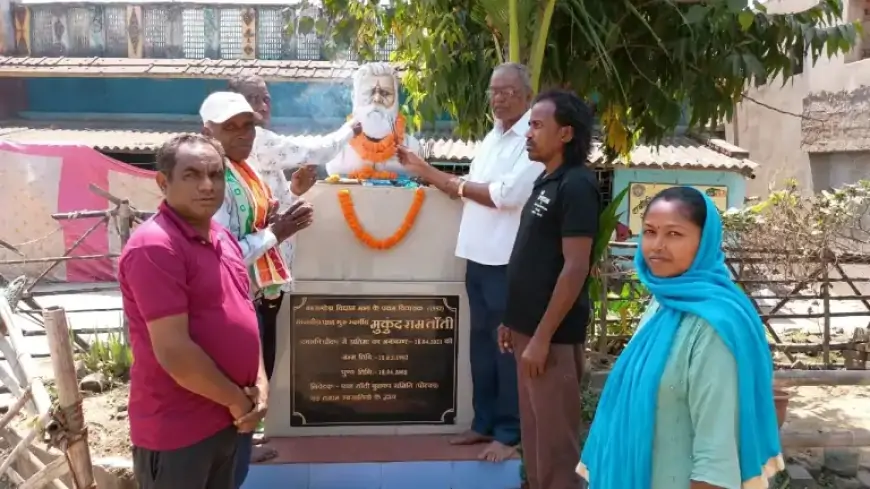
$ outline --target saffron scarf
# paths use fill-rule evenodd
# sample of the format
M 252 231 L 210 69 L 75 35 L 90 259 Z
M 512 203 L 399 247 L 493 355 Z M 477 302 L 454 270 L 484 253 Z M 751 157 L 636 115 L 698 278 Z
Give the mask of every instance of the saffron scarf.
M 635 266 L 641 282 L 646 286 L 659 305 L 658 309 L 632 339 L 617 360 L 606 382 L 577 470 L 588 481 L 590 489 L 649 489 L 651 484 L 657 398 L 661 380 L 674 339 L 684 314 L 691 314 L 706 320 L 713 328 L 735 357 L 738 378 L 739 460 L 743 489 L 763 489 L 768 487 L 768 479 L 784 468 L 773 396 L 773 371 L 772 360 L 763 325 L 754 307 L 745 293 L 734 284 L 726 266 L 722 243 L 722 222 L 718 210 L 705 195 L 707 214 L 697 255 L 688 271 L 678 277 L 662 278 L 652 275 L 638 247 L 635 259 Z
M 270 204 L 272 197 L 270 190 L 246 162 L 240 162 L 229 161 L 225 171 L 226 181 L 233 199 L 233 204 L 237 210 L 241 227 L 239 236 L 245 236 L 266 228 Z M 277 247 L 273 247 L 268 250 L 255 261 L 249 268 L 249 273 L 257 288 L 268 298 L 276 297 L 282 285 L 290 281 L 289 269 Z

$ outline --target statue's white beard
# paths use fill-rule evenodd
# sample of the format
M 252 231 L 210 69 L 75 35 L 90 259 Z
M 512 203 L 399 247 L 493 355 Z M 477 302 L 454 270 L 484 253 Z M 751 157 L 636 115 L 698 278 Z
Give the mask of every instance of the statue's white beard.
M 388 136 L 393 130 L 397 117 L 397 111 L 393 109 L 386 109 L 378 105 L 370 104 L 356 107 L 353 112 L 354 118 L 361 123 L 363 133 L 370 138 L 378 140 Z

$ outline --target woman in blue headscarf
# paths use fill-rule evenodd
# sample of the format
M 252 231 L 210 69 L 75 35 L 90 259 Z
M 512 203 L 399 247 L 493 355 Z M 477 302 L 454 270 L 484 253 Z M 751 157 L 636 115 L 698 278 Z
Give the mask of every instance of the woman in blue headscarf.
M 772 359 L 761 320 L 747 296 L 734 284 L 723 259 L 721 218 L 712 200 L 691 187 L 676 187 L 661 192 L 651 200 L 643 217 L 643 236 L 634 262 L 640 279 L 654 297 L 638 330 L 616 362 L 603 391 L 578 469 L 592 489 L 767 489 L 769 478 L 784 467 L 774 404 Z

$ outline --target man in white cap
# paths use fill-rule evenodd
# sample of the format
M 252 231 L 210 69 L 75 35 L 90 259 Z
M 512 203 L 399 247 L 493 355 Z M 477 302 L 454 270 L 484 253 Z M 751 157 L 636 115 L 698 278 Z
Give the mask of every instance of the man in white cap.
M 269 186 L 258 173 L 256 161 L 251 161 L 251 153 L 256 135 L 256 115 L 252 107 L 241 94 L 229 92 L 216 92 L 207 97 L 200 110 L 204 133 L 213 137 L 220 142 L 226 153 L 226 187 L 223 205 L 214 218 L 226 227 L 237 240 L 244 257 L 251 285 L 252 300 L 274 299 L 291 280 L 289 267 L 277 246 L 311 224 L 313 215 L 311 206 L 300 199 L 282 213 L 276 213 L 276 203 Z M 240 487 L 247 474 L 252 450 L 252 432 L 242 433 L 236 460 L 236 487 Z M 251 416 L 260 420 L 264 417 L 268 394 L 268 378 L 263 358 L 261 354 L 260 370 L 256 387 L 254 405 L 263 407 Z M 262 461 L 275 456 L 274 450 L 264 449 L 254 461 Z
M 315 183 L 317 168 L 322 168 L 339 153 L 355 134 L 359 134 L 362 128 L 358 122 L 349 121 L 336 131 L 325 136 L 309 136 L 304 139 L 280 135 L 268 129 L 271 119 L 272 100 L 266 81 L 258 75 L 241 75 L 229 79 L 228 91 L 242 94 L 258 116 L 255 141 L 251 154 L 252 161 L 264 182 L 269 186 L 282 211 L 286 210 Z M 271 379 L 276 354 L 277 328 L 277 318 L 284 294 L 292 291 L 292 282 L 288 282 L 276 298 L 261 298 L 254 303 L 261 320 L 263 351 L 267 376 Z M 285 261 L 292 273 L 294 250 L 294 238 L 281 242 L 279 248 Z M 290 186 L 285 175 L 286 171 L 293 171 Z

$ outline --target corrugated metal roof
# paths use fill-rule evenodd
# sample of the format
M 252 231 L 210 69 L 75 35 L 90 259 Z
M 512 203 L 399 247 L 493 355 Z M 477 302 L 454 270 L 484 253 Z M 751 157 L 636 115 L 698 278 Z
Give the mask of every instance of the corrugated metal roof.
M 172 123 L 143 125 L 143 129 L 112 129 L 126 124 L 119 123 L 63 123 L 51 125 L 18 122 L 0 124 L 0 139 L 27 144 L 81 144 L 108 153 L 152 153 L 164 142 L 176 134 L 197 131 L 196 127 Z M 749 160 L 747 152 L 720 139 L 704 139 L 686 136 L 675 136 L 664 139 L 659 147 L 641 145 L 632 150 L 630 162 L 620 161 L 609 164 L 605 162 L 599 144 L 594 147 L 590 160 L 596 165 L 608 167 L 620 167 L 674 169 L 699 169 L 737 172 L 753 177 L 757 164 Z M 424 156 L 431 161 L 462 163 L 470 161 L 479 142 L 442 138 L 436 138 L 421 138 Z M 299 135 L 300 140 L 314 136 L 308 135 Z
M 758 165 L 748 159 L 748 152 L 721 139 L 716 139 L 685 136 L 674 136 L 663 139 L 660 146 L 639 145 L 632 150 L 629 161 L 623 160 L 607 163 L 599 143 L 595 143 L 590 159 L 593 164 L 603 167 L 626 167 L 676 169 L 701 169 L 739 172 L 747 176 L 754 176 L 754 172 Z M 478 142 L 446 139 L 424 141 L 424 150 L 431 160 L 458 162 L 468 161 L 472 158 Z
M 626 165 L 634 167 L 676 169 L 697 169 L 735 171 L 748 176 L 754 176 L 754 172 L 758 165 L 748 159 L 749 153 L 745 150 L 735 146 L 721 139 L 690 136 L 675 136 L 664 138 L 659 146 L 645 145 L 639 145 L 632 150 L 629 162 L 615 162 L 612 166 L 622 166 Z M 590 157 L 591 161 L 600 163 L 604 161 L 603 153 L 598 145 Z
M 226 78 L 238 75 L 258 75 L 268 80 L 285 80 L 289 79 L 308 82 L 346 80 L 350 78 L 359 65 L 353 62 L 227 59 L 227 60 L 193 59 L 146 59 L 121 58 L 13 57 L 0 56 L 0 77 L 57 77 L 64 76 L 87 77 L 134 77 L 157 78 Z
M 105 152 L 130 153 L 148 153 L 153 152 L 162 144 L 175 135 L 187 131 L 129 130 L 75 129 L 37 128 L 22 126 L 0 127 L 0 139 L 26 144 L 75 144 L 92 147 Z

